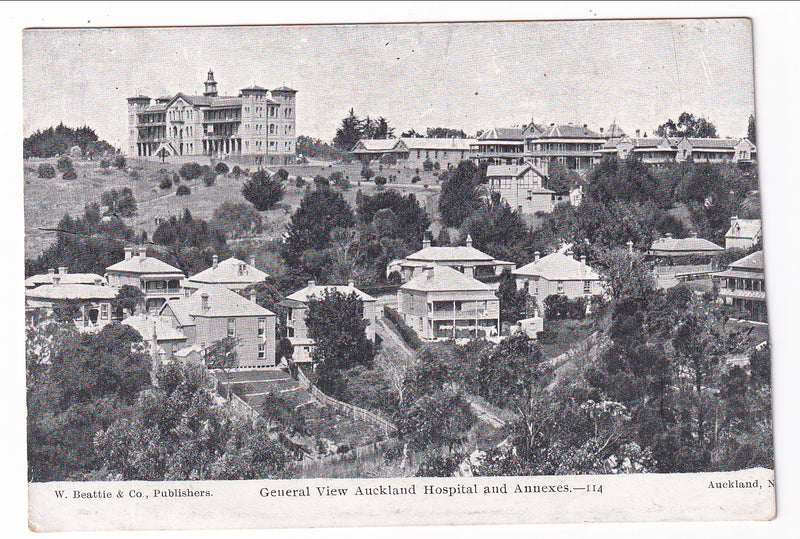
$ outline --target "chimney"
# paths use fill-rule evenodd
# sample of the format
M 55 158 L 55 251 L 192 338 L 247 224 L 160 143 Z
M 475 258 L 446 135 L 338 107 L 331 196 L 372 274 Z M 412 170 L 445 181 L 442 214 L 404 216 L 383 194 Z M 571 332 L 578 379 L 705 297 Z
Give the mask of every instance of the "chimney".
M 54 286 L 58 286 L 60 282 L 61 278 L 61 275 L 59 274 L 54 274 L 52 279 L 52 283 Z
M 48 270 L 48 274 L 52 279 L 52 277 L 55 273 L 55 269 L 51 268 L 49 269 Z
M 255 267 L 255 258 L 256 257 L 252 256 L 249 259 L 249 265 L 253 267 Z
M 580 258 L 580 260 L 581 264 L 585 266 L 586 264 L 586 256 L 584 255 L 583 254 Z
M 124 250 L 125 255 L 124 259 L 127 260 L 131 258 L 132 257 L 133 249 L 130 247 L 125 247 Z
M 58 269 L 58 273 L 63 276 L 64 275 L 67 273 L 67 268 L 64 266 L 59 266 Z
M 629 239 L 627 243 L 628 251 L 629 253 L 633 253 L 633 247 L 634 243 L 630 240 Z
M 201 295 L 201 307 L 203 311 L 207 311 L 209 308 L 209 296 L 207 292 L 202 292 Z
M 466 238 L 466 246 L 468 247 L 472 247 L 473 245 L 472 237 L 469 233 Z
M 464 269 L 464 274 L 469 277 L 474 278 L 474 266 L 465 266 Z
M 695 238 L 699 237 L 697 231 L 693 230 L 690 234 L 690 237 Z
M 315 287 L 315 281 L 313 280 L 309 280 L 308 283 L 308 288 L 310 288 L 310 289 Z
M 349 280 L 348 281 L 347 286 L 351 288 L 355 288 L 354 281 L 355 280 L 351 279 Z
M 669 233 L 666 233 L 665 237 L 669 239 L 672 239 L 673 238 L 673 234 L 671 232 L 667 232 Z
M 218 265 L 218 254 L 217 256 L 216 254 L 212 256 L 212 265 L 213 269 L 217 269 Z
M 569 248 L 568 248 L 564 254 L 568 257 L 572 257 L 573 255 L 573 251 L 571 247 Z
M 599 133 L 602 135 L 604 132 L 604 128 L 602 127 L 599 128 Z
M 635 131 L 637 139 L 638 138 L 640 137 L 640 129 L 636 129 Z
M 586 129 L 588 129 L 588 124 L 583 124 L 583 128 Z
M 255 290 L 251 290 L 249 294 L 249 298 L 251 302 L 256 303 L 256 294 Z
M 738 216 L 736 215 L 735 215 L 730 218 L 731 226 L 734 226 L 738 220 Z
M 426 237 L 423 240 L 422 245 L 423 243 L 423 249 L 425 249 L 431 247 L 431 240 Z
M 534 261 L 538 261 L 540 258 L 540 253 L 539 251 L 535 251 L 534 256 Z
M 140 247 L 138 252 L 139 254 L 139 260 L 143 262 L 146 257 L 146 247 Z

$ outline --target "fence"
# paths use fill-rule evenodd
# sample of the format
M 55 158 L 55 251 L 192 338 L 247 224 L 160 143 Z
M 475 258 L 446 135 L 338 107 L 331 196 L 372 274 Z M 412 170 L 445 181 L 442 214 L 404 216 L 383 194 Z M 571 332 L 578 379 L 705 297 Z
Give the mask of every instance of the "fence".
M 228 385 L 227 387 L 227 398 L 234 411 L 246 417 L 250 420 L 254 422 L 260 417 L 256 410 L 232 391 Z M 216 375 L 210 370 L 206 370 L 207 374 L 213 385 L 213 391 L 219 394 L 219 390 L 220 382 Z
M 551 367 L 555 369 L 579 355 L 583 355 L 589 352 L 594 347 L 602 343 L 602 338 L 601 340 L 602 331 L 595 331 L 595 332 L 578 344 L 567 351 L 557 356 L 546 361 Z
M 327 395 L 321 391 L 311 382 L 300 368 L 294 367 L 290 370 L 296 374 L 299 384 L 305 389 L 311 393 L 314 398 L 322 404 L 333 408 L 344 415 L 367 422 L 380 428 L 388 435 L 397 431 L 396 425 L 373 413 L 364 409 L 342 402 Z
M 296 467 L 305 472 L 312 470 L 316 470 L 335 464 L 348 461 L 357 461 L 365 459 L 388 449 L 398 446 L 401 442 L 395 439 L 386 439 L 366 445 L 356 447 L 344 453 L 331 455 L 314 459 L 304 459 L 296 463 Z

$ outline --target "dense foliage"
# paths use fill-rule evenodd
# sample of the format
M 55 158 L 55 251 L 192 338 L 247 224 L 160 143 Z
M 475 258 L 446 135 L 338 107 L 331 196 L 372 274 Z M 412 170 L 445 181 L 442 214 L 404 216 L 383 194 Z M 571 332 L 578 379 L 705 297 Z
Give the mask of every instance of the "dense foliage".
M 68 153 L 70 149 L 76 146 L 80 148 L 84 155 L 92 156 L 118 153 L 116 149 L 106 141 L 100 140 L 94 130 L 87 126 L 83 126 L 76 128 L 70 128 L 61 123 L 58 126 L 40 130 L 23 139 L 23 155 L 26 159 L 34 157 L 41 158 L 47 158 Z
M 271 209 L 284 197 L 284 190 L 280 178 L 269 176 L 265 170 L 260 170 L 255 172 L 247 182 L 242 186 L 242 194 L 257 210 L 262 211 Z

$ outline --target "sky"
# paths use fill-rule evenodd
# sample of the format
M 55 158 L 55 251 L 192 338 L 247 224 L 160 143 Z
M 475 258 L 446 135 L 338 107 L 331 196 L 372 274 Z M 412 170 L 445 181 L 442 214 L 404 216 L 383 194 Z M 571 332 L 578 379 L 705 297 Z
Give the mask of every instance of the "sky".
M 517 125 L 530 122 L 587 124 L 596 130 L 615 121 L 631 135 L 637 129 L 650 133 L 660 124 L 684 111 L 712 120 L 721 136 L 745 137 L 748 117 L 754 110 L 751 24 L 747 19 L 402 24 L 74 29 L 31 29 L 23 33 L 23 98 L 25 135 L 62 122 L 70 126 L 89 125 L 104 139 L 121 148 L 127 144 L 126 97 L 142 94 L 154 97 L 179 92 L 201 94 L 207 71 L 213 69 L 221 95 L 237 95 L 240 88 L 257 84 L 271 89 L 285 84 L 297 90 L 297 133 L 329 141 L 352 106 L 359 117 L 386 116 L 398 136 L 404 130 L 439 126 L 462 129 L 471 135 L 480 129 Z

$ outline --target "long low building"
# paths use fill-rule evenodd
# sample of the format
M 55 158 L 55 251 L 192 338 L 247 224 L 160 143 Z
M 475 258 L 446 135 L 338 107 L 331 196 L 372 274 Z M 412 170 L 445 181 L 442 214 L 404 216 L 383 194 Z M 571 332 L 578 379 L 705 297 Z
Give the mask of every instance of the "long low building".
M 724 163 L 751 163 L 755 160 L 756 148 L 748 139 L 722 138 L 662 137 L 638 137 L 638 130 L 636 137 L 623 136 L 609 139 L 596 151 L 600 155 L 613 155 L 623 159 L 632 154 L 646 163 L 654 165 L 691 160 L 697 162 Z
M 67 281 L 65 285 L 60 281 L 65 274 L 53 274 L 51 284 L 44 284 L 31 288 L 26 289 L 25 294 L 26 308 L 35 310 L 60 311 L 71 318 L 79 329 L 91 331 L 99 329 L 112 321 L 112 303 L 117 297 L 117 291 L 98 280 L 93 284 L 76 283 Z
M 366 164 L 374 160 L 380 160 L 386 156 L 391 156 L 399 165 L 414 169 L 418 168 L 422 170 L 427 162 L 436 168 L 443 169 L 455 167 L 461 162 L 470 158 L 470 147 L 474 140 L 459 138 L 438 138 L 404 137 L 396 139 L 363 139 L 356 143 L 350 153 Z

